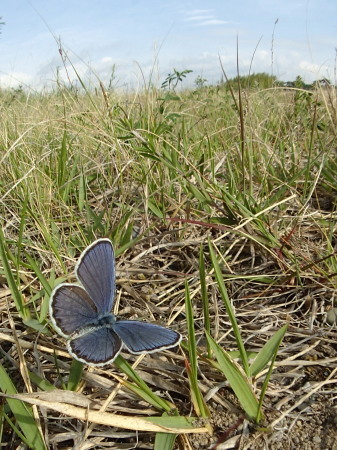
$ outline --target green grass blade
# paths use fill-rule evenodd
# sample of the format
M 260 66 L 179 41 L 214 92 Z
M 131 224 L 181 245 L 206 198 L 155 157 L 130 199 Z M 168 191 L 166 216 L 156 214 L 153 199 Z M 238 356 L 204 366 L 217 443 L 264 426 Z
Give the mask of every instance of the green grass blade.
M 151 401 L 150 403 L 157 408 L 169 412 L 172 410 L 172 405 L 165 400 L 153 393 L 149 387 L 138 375 L 128 362 L 120 355 L 115 359 L 114 364 L 125 374 L 137 385 L 139 389 L 141 389 L 144 395 L 146 394 Z
M 240 354 L 240 356 L 246 375 L 248 376 L 250 375 L 250 371 L 247 354 L 245 349 L 241 335 L 236 319 L 233 308 L 229 299 L 226 287 L 223 278 L 219 264 L 217 260 L 216 255 L 211 242 L 209 242 L 209 247 L 211 259 L 220 293 L 223 299 L 226 309 L 228 315 L 232 326 L 234 335 L 237 343 Z
M 273 359 L 278 350 L 279 346 L 282 341 L 287 329 L 288 325 L 285 325 L 279 330 L 270 338 L 259 352 L 251 366 L 251 376 L 255 376 L 264 369 L 269 362 Z
M 26 192 L 21 209 L 20 214 L 20 222 L 19 233 L 17 241 L 17 254 L 16 259 L 17 281 L 18 285 L 20 281 L 19 276 L 19 272 L 21 261 L 21 254 L 23 238 L 27 215 L 27 209 L 29 196 L 28 196 L 27 192 Z
M 81 382 L 84 365 L 83 363 L 79 361 L 74 358 L 72 361 L 69 375 L 69 379 L 67 385 L 67 389 L 72 391 L 76 391 L 77 388 L 80 382 Z
M 155 394 L 148 388 L 144 390 L 144 387 L 140 387 L 128 381 L 122 380 L 121 381 L 121 382 L 125 387 L 151 405 L 156 408 L 163 411 L 162 402 L 158 401 L 159 397 Z M 172 408 L 171 406 L 170 411 Z
M 196 411 L 199 414 L 203 417 L 208 417 L 209 413 L 208 409 L 205 403 L 198 385 L 198 372 L 197 353 L 195 333 L 193 311 L 188 282 L 185 280 L 185 304 L 186 316 L 188 332 L 188 349 L 189 353 L 190 365 L 187 369 L 188 374 L 189 378 L 192 397 L 195 401 L 194 403 Z
M 187 324 L 188 336 L 188 345 L 191 369 L 195 377 L 198 369 L 197 358 L 196 339 L 195 337 L 194 320 L 192 302 L 191 302 L 189 286 L 186 280 L 185 283 L 185 307 Z
M 131 220 L 121 238 L 119 244 L 119 246 L 123 246 L 127 244 L 132 241 L 132 235 L 134 227 L 134 223 Z
M 154 446 L 154 450 L 172 450 L 177 436 L 176 434 L 162 433 L 156 433 L 155 441 Z
M 19 438 L 24 443 L 29 447 L 30 447 L 29 442 L 26 438 L 25 436 L 15 424 L 9 417 L 6 413 L 4 413 L 4 417 L 8 424 Z M 0 441 L 1 443 L 2 441 L 2 440 Z
M 55 389 L 55 386 L 46 379 L 44 379 L 37 375 L 36 373 L 30 371 L 28 372 L 29 376 L 29 377 L 33 384 L 43 391 L 51 391 Z
M 251 387 L 251 381 L 243 372 L 236 362 L 206 333 L 206 336 L 209 341 L 211 348 L 217 359 L 221 371 L 225 376 L 247 415 L 251 420 L 256 421 L 259 419 L 259 403 Z
M 166 433 L 156 433 L 155 441 L 154 446 L 154 450 L 172 450 L 177 436 L 176 434 Z M 167 413 L 162 413 L 162 417 L 169 421 L 170 417 Z
M 211 203 L 211 200 L 207 193 L 203 192 L 199 189 L 192 183 L 188 183 L 190 184 L 188 186 L 194 198 L 200 201 L 201 204 Z
M 84 209 L 86 200 L 86 194 L 87 184 L 85 175 L 82 173 L 81 175 L 80 173 L 78 184 L 78 205 L 79 211 L 82 211 Z
M 23 298 L 18 288 L 11 269 L 7 255 L 8 253 L 7 247 L 5 241 L 5 239 L 2 228 L 0 225 L 0 255 L 3 265 L 4 271 L 7 281 L 10 290 L 17 310 L 19 314 L 22 319 L 27 320 L 30 318 L 30 314 L 29 309 L 25 305 Z
M 149 199 L 148 202 L 148 206 L 150 210 L 151 210 L 154 215 L 161 219 L 162 219 L 166 216 L 165 215 L 158 207 L 152 199 Z
M 67 147 L 67 133 L 65 129 L 64 131 L 62 141 L 58 157 L 57 176 L 57 183 L 59 188 L 62 188 L 65 181 L 66 167 L 67 160 L 68 156 Z
M 45 292 L 45 294 L 41 304 L 39 316 L 39 322 L 42 323 L 46 318 L 48 313 L 49 307 L 49 300 L 52 290 L 52 289 L 49 282 L 45 277 L 41 270 L 33 258 L 26 252 L 25 251 L 25 255 L 29 263 L 31 268 L 34 272 L 38 278 Z
M 203 312 L 204 326 L 205 330 L 210 334 L 210 324 L 209 305 L 209 301 L 207 293 L 206 276 L 203 247 L 202 244 L 200 248 L 199 261 L 199 271 L 201 291 L 201 296 L 203 308 Z M 207 342 L 207 349 L 208 357 L 211 358 L 211 354 L 210 347 L 208 341 Z
M 45 277 L 37 264 L 33 258 L 26 252 L 25 251 L 25 255 L 32 269 L 38 278 L 44 289 L 47 295 L 50 296 L 52 289 L 48 281 Z
M 271 362 L 267 374 L 265 378 L 262 386 L 261 391 L 259 402 L 259 409 L 258 418 L 262 417 L 262 404 L 268 385 L 276 358 L 277 356 L 278 350 L 287 329 L 288 325 L 285 325 L 279 330 L 274 335 L 270 340 L 273 340 L 273 344 L 274 345 L 270 346 L 273 350 L 271 357 Z M 262 350 L 268 345 L 270 341 L 269 340 Z M 268 351 L 269 353 L 269 348 Z
M 154 417 L 147 417 L 146 420 L 153 423 L 164 426 L 172 428 L 188 428 L 192 430 L 196 427 L 195 423 L 197 418 L 196 417 L 174 416 L 168 416 L 170 415 L 163 417 L 152 416 Z
M 5 406 L 3 402 L 1 405 L 0 403 L 0 442 L 4 442 L 4 424 L 6 419 L 5 418 L 6 415 L 4 410 L 5 408 Z
M 45 225 L 43 220 L 39 217 L 37 213 L 31 209 L 29 209 L 29 213 L 39 227 L 39 229 L 43 238 L 46 242 L 48 248 L 52 250 L 55 256 L 58 260 L 61 266 L 63 271 L 66 272 L 66 267 L 61 256 L 60 255 L 59 250 L 60 238 L 59 234 L 56 234 L 60 231 L 54 221 L 50 223 L 50 229 Z
M 71 162 L 71 169 L 64 173 L 64 183 L 61 187 L 62 191 L 62 198 L 65 203 L 68 203 L 69 201 L 70 194 L 76 192 L 76 188 L 78 188 L 78 195 L 76 196 L 79 208 L 80 211 L 81 209 L 80 197 L 83 192 L 80 189 L 82 181 L 80 181 L 82 177 L 81 173 L 79 173 L 79 169 L 78 164 L 80 158 L 80 154 L 75 154 Z M 76 182 L 78 178 L 78 187 Z
M 44 442 L 37 425 L 33 413 L 32 408 L 27 405 L 23 402 L 18 400 L 7 398 L 8 404 L 16 419 L 18 426 L 22 431 L 29 446 L 35 450 L 46 449 Z M 9 376 L 1 364 L 0 365 L 0 388 L 3 393 L 8 394 L 17 394 L 17 391 Z

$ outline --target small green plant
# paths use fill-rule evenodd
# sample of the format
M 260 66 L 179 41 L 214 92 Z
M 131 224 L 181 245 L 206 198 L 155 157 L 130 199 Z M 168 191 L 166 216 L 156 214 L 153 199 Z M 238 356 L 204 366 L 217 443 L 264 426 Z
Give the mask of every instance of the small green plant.
M 215 252 L 211 243 L 209 243 L 210 254 L 216 280 L 222 298 L 228 315 L 239 351 L 238 354 L 242 367 L 235 360 L 232 355 L 215 342 L 206 330 L 206 337 L 209 345 L 216 357 L 218 364 L 216 367 L 224 374 L 237 397 L 240 403 L 250 420 L 258 423 L 263 419 L 262 404 L 279 347 L 285 334 L 287 329 L 287 325 L 285 325 L 272 336 L 256 355 L 251 365 L 249 361 L 249 354 L 245 348 L 241 334 L 238 326 L 233 307 L 230 301 L 217 258 Z M 259 399 L 253 390 L 253 382 L 259 374 L 269 363 L 267 374 L 263 382 Z
M 42 436 L 41 429 L 34 416 L 34 412 L 31 406 L 26 404 L 24 401 L 12 398 L 7 398 L 7 403 L 10 410 L 7 408 L 1 408 L 0 414 L 21 440 L 24 443 L 31 449 L 42 450 L 46 450 L 47 447 Z M 14 396 L 17 394 L 17 390 L 13 382 L 4 367 L 0 363 L 0 390 L 1 392 L 10 396 Z M 10 418 L 10 412 L 14 415 L 15 421 Z
M 201 75 L 198 75 L 195 80 L 194 83 L 197 89 L 201 89 L 202 88 L 206 85 L 207 79 L 202 77 Z
M 0 27 L 1 27 L 6 23 L 4 22 L 0 22 Z M 2 20 L 2 17 L 0 17 L 0 20 Z M 0 35 L 1 33 L 1 28 L 0 29 Z
M 169 73 L 165 79 L 161 86 L 162 89 L 165 89 L 175 91 L 179 83 L 183 83 L 182 82 L 186 77 L 189 73 L 193 72 L 194 71 L 190 70 L 187 69 L 180 72 L 174 68 L 173 73 Z

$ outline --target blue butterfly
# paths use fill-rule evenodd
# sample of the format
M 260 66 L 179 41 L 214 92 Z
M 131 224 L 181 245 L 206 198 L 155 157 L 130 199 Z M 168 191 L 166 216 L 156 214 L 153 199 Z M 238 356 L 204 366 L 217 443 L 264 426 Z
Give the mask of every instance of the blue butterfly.
M 75 269 L 75 274 L 81 285 L 72 283 L 64 283 L 57 286 L 51 294 L 49 309 L 51 320 L 57 332 L 67 339 L 67 346 L 69 353 L 76 359 L 91 366 L 102 366 L 113 362 L 124 346 L 132 354 L 150 353 L 173 347 L 179 344 L 182 338 L 180 334 L 172 330 L 157 325 L 139 321 L 129 320 L 116 320 L 116 316 L 111 313 L 115 297 L 115 258 L 112 244 L 109 239 L 98 239 L 86 248 L 81 255 Z

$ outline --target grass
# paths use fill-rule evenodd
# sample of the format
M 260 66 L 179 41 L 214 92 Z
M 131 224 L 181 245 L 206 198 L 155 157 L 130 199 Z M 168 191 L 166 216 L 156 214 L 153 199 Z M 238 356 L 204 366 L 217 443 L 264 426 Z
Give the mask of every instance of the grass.
M 0 265 L 1 349 L 1 390 L 7 397 L 0 410 L 1 443 L 24 442 L 32 448 L 46 448 L 56 442 L 65 446 L 86 441 L 93 445 L 128 445 L 138 439 L 138 445 L 154 445 L 156 449 L 174 448 L 178 439 L 181 448 L 202 448 L 219 439 L 224 428 L 235 434 L 233 424 L 245 415 L 256 427 L 252 432 L 255 445 L 284 420 L 291 420 L 294 409 L 310 397 L 304 387 L 308 368 L 329 367 L 328 373 L 320 373 L 312 390 L 328 408 L 334 405 L 333 393 L 324 387 L 336 381 L 336 331 L 325 319 L 335 304 L 337 263 L 336 252 L 336 91 L 331 87 L 309 92 L 298 89 L 247 89 L 239 94 L 234 84 L 232 91 L 221 85 L 176 93 L 149 88 L 139 93 L 122 94 L 99 87 L 95 90 L 58 86 L 54 93 L 27 95 L 22 92 L 0 92 L 2 120 L 0 126 L 1 171 L 0 180 Z M 70 360 L 61 341 L 49 324 L 47 313 L 50 292 L 58 282 L 71 279 L 77 257 L 87 244 L 99 237 L 110 237 L 116 249 L 118 267 L 116 308 L 123 317 L 156 320 L 178 330 L 186 337 L 180 349 L 137 358 L 126 354 L 105 370 L 88 368 Z M 47 420 L 36 405 L 54 410 Z

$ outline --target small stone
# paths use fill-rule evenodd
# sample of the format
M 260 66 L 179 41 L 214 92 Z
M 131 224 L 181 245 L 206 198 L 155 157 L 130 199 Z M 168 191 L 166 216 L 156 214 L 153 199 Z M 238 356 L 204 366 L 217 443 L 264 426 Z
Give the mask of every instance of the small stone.
M 329 325 L 333 325 L 337 323 L 337 308 L 331 308 L 327 313 L 326 317 L 326 321 Z

